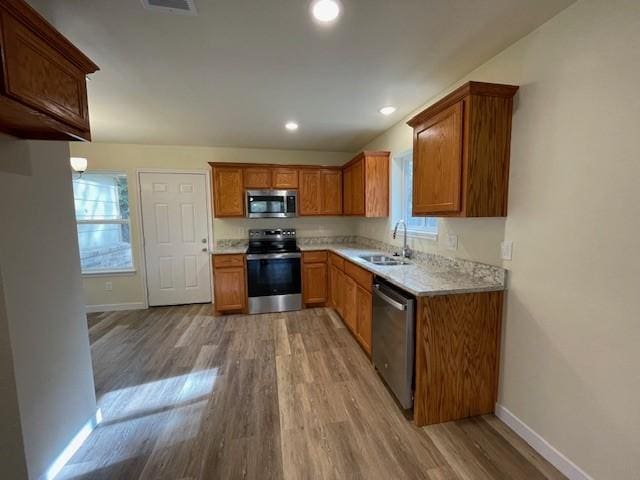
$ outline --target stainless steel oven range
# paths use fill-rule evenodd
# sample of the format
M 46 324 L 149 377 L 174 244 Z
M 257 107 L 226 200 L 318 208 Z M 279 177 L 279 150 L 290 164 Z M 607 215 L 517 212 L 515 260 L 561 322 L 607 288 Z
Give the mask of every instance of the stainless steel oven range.
M 296 242 L 296 231 L 292 229 L 265 229 L 255 230 L 251 229 L 249 233 L 249 245 L 247 252 L 248 313 L 252 314 L 298 310 L 302 308 L 301 282 L 301 254 Z

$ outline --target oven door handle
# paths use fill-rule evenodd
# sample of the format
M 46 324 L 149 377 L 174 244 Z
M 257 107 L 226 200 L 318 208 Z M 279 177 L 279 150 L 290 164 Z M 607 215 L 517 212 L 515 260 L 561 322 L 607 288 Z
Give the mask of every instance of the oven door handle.
M 275 259 L 290 259 L 301 258 L 301 253 L 283 253 L 279 254 L 249 254 L 245 256 L 248 261 L 252 260 Z

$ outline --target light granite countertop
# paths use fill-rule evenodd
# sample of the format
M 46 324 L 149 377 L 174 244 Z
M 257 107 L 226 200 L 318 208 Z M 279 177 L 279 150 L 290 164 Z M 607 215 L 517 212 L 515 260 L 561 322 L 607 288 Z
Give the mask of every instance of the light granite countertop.
M 212 255 L 237 254 L 245 254 L 247 249 L 247 245 L 237 245 L 235 246 L 217 246 L 209 250 L 209 253 Z
M 452 294 L 499 291 L 505 290 L 504 275 L 501 279 L 493 275 L 479 275 L 446 265 L 438 266 L 431 266 L 411 261 L 409 265 L 385 266 L 375 265 L 360 258 L 364 255 L 391 255 L 387 252 L 369 248 L 361 245 L 329 244 L 323 245 L 300 245 L 302 251 L 314 251 L 325 250 L 330 251 L 358 265 L 416 296 L 430 296 Z
M 386 266 L 375 265 L 359 257 L 366 255 L 385 255 L 392 256 L 389 252 L 359 244 L 299 243 L 301 251 L 330 251 L 360 266 L 365 269 L 416 296 L 429 296 L 480 292 L 501 291 L 506 289 L 504 270 L 500 268 L 468 261 L 459 260 L 436 256 L 429 257 L 427 263 L 418 258 L 409 260 L 408 265 Z M 246 244 L 217 246 L 209 252 L 213 255 L 236 254 L 244 254 L 247 248 Z

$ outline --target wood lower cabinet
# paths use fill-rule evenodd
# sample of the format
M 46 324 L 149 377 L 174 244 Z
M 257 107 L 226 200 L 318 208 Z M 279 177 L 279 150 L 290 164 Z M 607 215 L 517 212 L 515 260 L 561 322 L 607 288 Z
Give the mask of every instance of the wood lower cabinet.
M 247 304 L 246 271 L 245 261 L 243 255 L 215 255 L 213 258 L 214 276 L 214 307 L 217 312 L 240 312 L 245 310 Z
M 389 152 L 362 152 L 348 163 L 343 169 L 343 193 L 344 215 L 373 217 L 386 217 L 389 213 Z
M 489 292 L 427 297 L 420 297 L 416 321 L 416 379 L 414 409 L 414 419 L 418 426 L 440 423 L 493 412 L 497 395 L 503 292 Z
M 299 185 L 299 174 L 298 169 L 294 168 L 288 168 L 278 167 L 273 169 L 272 176 L 273 188 L 280 189 L 298 189 Z
M 357 285 L 354 279 L 344 273 L 343 282 L 343 319 L 346 325 L 353 334 L 356 334 L 357 320 Z
M 302 273 L 303 291 L 303 304 L 317 306 L 326 304 L 329 300 L 328 286 L 329 282 L 329 277 L 327 261 L 327 253 L 323 251 L 316 252 L 303 252 L 303 269 Z
M 214 166 L 212 175 L 214 206 L 214 213 L 215 217 L 244 217 L 244 196 L 243 169 L 239 167 Z
M 367 353 L 371 355 L 371 338 L 372 334 L 371 330 L 372 326 L 372 309 L 373 301 L 371 292 L 358 285 L 356 292 L 356 329 L 355 333 L 358 340 Z
M 0 2 L 0 63 L 0 131 L 22 138 L 60 140 L 91 140 L 88 110 L 86 76 L 98 70 L 97 66 L 84 55 L 23 0 Z
M 330 298 L 329 305 L 335 309 L 341 317 L 348 328 L 366 352 L 370 355 L 371 351 L 372 298 L 371 290 L 372 274 L 366 270 L 330 252 L 329 256 L 330 274 Z
M 469 82 L 407 122 L 414 130 L 413 145 L 413 216 L 501 217 L 507 214 L 508 185 L 513 97 L 518 90 L 518 86 L 473 82 Z

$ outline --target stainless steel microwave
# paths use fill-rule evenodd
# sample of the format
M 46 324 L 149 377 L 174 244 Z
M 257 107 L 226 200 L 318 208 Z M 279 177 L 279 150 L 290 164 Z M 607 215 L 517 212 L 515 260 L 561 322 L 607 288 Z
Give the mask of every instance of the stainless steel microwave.
M 246 190 L 246 216 L 249 218 L 279 218 L 296 217 L 298 204 L 297 201 L 297 191 L 293 190 Z

